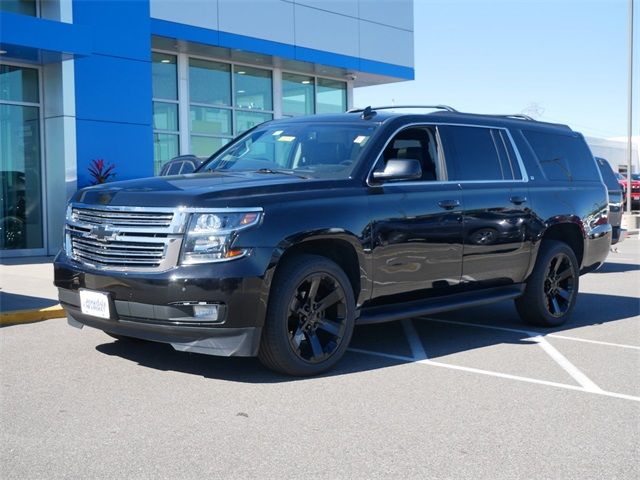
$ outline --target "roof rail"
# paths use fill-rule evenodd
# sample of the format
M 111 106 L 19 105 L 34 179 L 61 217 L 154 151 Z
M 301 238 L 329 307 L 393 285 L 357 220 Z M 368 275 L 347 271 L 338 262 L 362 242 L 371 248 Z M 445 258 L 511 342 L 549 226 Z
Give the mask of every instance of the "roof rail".
M 492 116 L 506 118 L 511 118 L 525 120 L 532 121 L 536 121 L 535 119 L 528 115 L 524 114 L 497 114 L 495 115 L 489 115 Z
M 370 107 L 363 108 L 351 109 L 346 113 L 356 113 L 363 112 L 368 109 L 371 111 L 391 109 L 416 109 L 416 108 L 445 110 L 454 113 L 458 113 L 458 111 L 450 106 L 444 105 L 438 104 L 440 105 L 405 105 L 383 106 Z

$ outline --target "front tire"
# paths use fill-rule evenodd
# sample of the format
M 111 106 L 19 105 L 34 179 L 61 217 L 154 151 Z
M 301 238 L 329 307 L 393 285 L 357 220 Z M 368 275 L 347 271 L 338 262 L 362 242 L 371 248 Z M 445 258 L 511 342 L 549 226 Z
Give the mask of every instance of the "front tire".
M 290 375 L 301 376 L 315 375 L 331 368 L 340 360 L 347 348 L 352 335 L 355 321 L 355 303 L 354 294 L 348 278 L 342 269 L 332 261 L 321 256 L 304 254 L 288 258 L 276 273 L 272 287 L 265 325 L 263 331 L 259 353 L 259 359 L 269 369 Z
M 533 272 L 527 282 L 524 294 L 515 300 L 517 310 L 521 318 L 531 324 L 546 327 L 554 327 L 562 325 L 570 318 L 576 302 L 579 286 L 579 266 L 573 250 L 565 243 L 553 240 L 544 240 L 541 245 Z

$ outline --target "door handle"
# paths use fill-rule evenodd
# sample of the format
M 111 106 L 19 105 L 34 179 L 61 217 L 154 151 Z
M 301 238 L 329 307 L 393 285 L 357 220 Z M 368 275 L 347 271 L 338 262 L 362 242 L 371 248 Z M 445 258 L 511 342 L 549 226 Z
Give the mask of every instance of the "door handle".
M 442 200 L 438 202 L 438 205 L 442 208 L 448 210 L 454 209 L 460 205 L 460 202 L 457 200 L 453 200 L 449 199 L 451 200 Z
M 525 203 L 527 200 L 526 196 L 511 196 L 510 198 L 510 202 L 516 205 L 519 205 Z

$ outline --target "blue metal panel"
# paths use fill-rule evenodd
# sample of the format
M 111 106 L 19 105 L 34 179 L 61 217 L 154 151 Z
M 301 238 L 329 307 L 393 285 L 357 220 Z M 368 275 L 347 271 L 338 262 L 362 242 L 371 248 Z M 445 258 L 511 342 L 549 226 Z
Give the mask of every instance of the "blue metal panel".
M 296 46 L 294 59 L 296 60 L 350 69 L 360 70 L 360 59 L 356 57 L 328 52 L 302 47 Z M 379 72 L 371 72 L 375 74 Z
M 145 0 L 101 1 L 89 1 L 73 0 L 74 22 L 91 30 L 94 37 L 94 56 L 76 60 L 75 65 L 77 131 L 77 152 L 78 184 L 81 188 L 89 184 L 88 168 L 92 159 L 101 158 L 110 163 L 115 163 L 119 180 L 153 175 L 151 62 L 149 2 Z
M 103 55 L 94 55 L 75 61 L 76 109 L 76 118 L 105 121 L 140 124 L 151 124 L 151 97 L 151 63 Z
M 151 33 L 155 35 L 171 38 L 190 41 L 207 45 L 218 46 L 220 43 L 218 31 L 169 21 L 151 18 Z
M 123 180 L 153 176 L 153 161 L 152 130 L 151 125 L 140 125 L 111 122 L 100 122 L 77 119 L 76 126 L 78 161 L 78 183 L 79 187 L 90 185 L 91 181 L 88 171 L 89 164 L 94 159 L 102 158 L 108 164 L 115 164 L 116 180 Z
M 150 15 L 149 0 L 87 1 L 74 0 L 73 5 L 73 11 L 74 25 L 84 25 L 90 28 L 93 34 L 93 53 L 150 61 L 150 45 L 149 22 Z
M 28 61 L 37 61 L 40 56 L 37 51 L 45 51 L 81 55 L 89 55 L 92 51 L 92 40 L 89 29 L 81 26 L 22 15 L 4 12 L 0 12 L 0 44 L 18 47 L 24 47 Z M 15 55 L 19 55 L 19 49 L 15 48 Z
M 284 58 L 294 58 L 294 46 L 273 41 L 224 32 L 219 32 L 220 42 L 220 46 L 228 48 L 245 50 L 262 54 L 277 56 Z
M 345 55 L 270 41 L 247 36 L 212 30 L 151 18 L 151 34 L 175 39 L 191 41 L 213 46 L 239 49 L 289 59 L 355 70 L 407 79 L 414 79 L 414 68 L 359 58 L 354 56 Z
M 360 70 L 366 72 L 374 73 L 410 80 L 414 80 L 415 76 L 415 72 L 413 68 L 410 67 L 392 64 L 365 59 L 360 59 Z

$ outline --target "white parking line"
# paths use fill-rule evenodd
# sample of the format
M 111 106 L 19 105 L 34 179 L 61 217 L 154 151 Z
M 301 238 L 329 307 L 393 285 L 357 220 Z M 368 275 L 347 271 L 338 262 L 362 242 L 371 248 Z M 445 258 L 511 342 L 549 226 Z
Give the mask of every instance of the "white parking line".
M 599 387 L 574 365 L 542 336 L 538 335 L 530 339 L 536 341 L 548 355 L 586 390 L 593 392 L 602 392 L 602 389 Z
M 405 362 L 444 368 L 502 378 L 530 383 L 543 385 L 604 396 L 640 402 L 640 397 L 601 390 L 597 391 L 588 390 L 581 386 L 560 383 L 536 379 L 475 368 L 449 364 L 426 359 L 416 361 L 411 357 L 395 355 L 360 349 L 349 348 L 348 350 L 352 352 L 404 361 Z
M 531 336 L 536 336 L 541 335 L 545 337 L 557 338 L 580 342 L 590 343 L 608 346 L 631 349 L 640 350 L 640 346 L 614 343 L 568 336 L 561 335 L 553 333 L 547 333 L 518 329 L 479 324 L 474 323 L 449 320 L 444 320 L 427 317 L 417 317 L 420 319 L 436 322 L 475 327 L 488 329 L 505 331 L 525 334 Z
M 622 344 L 593 340 L 567 336 L 555 334 L 547 334 L 546 337 L 556 338 L 568 340 L 595 344 L 629 349 L 640 350 L 640 346 L 636 346 L 632 345 Z
M 470 323 L 421 317 L 422 319 L 435 322 L 446 323 L 481 328 L 512 332 L 524 334 L 528 336 L 526 340 L 530 340 L 535 342 L 563 369 L 586 390 L 596 393 L 603 390 L 599 387 L 582 372 L 545 339 L 543 335 L 530 331 Z
M 535 342 L 562 368 L 579 383 L 579 386 L 537 379 L 475 368 L 449 364 L 429 359 L 427 355 L 422 342 L 411 320 L 404 320 L 402 323 L 406 337 L 412 352 L 412 357 L 382 353 L 360 349 L 349 348 L 352 352 L 378 356 L 408 362 L 439 367 L 502 378 L 578 391 L 616 398 L 640 402 L 640 397 L 603 390 L 592 381 L 544 338 L 543 334 L 533 331 L 450 320 L 445 320 L 426 317 L 419 317 L 420 319 L 434 322 L 512 332 L 526 335 L 527 339 Z M 638 348 L 627 345 L 621 345 L 562 336 L 553 334 L 548 335 L 569 340 L 583 341 L 627 348 Z

